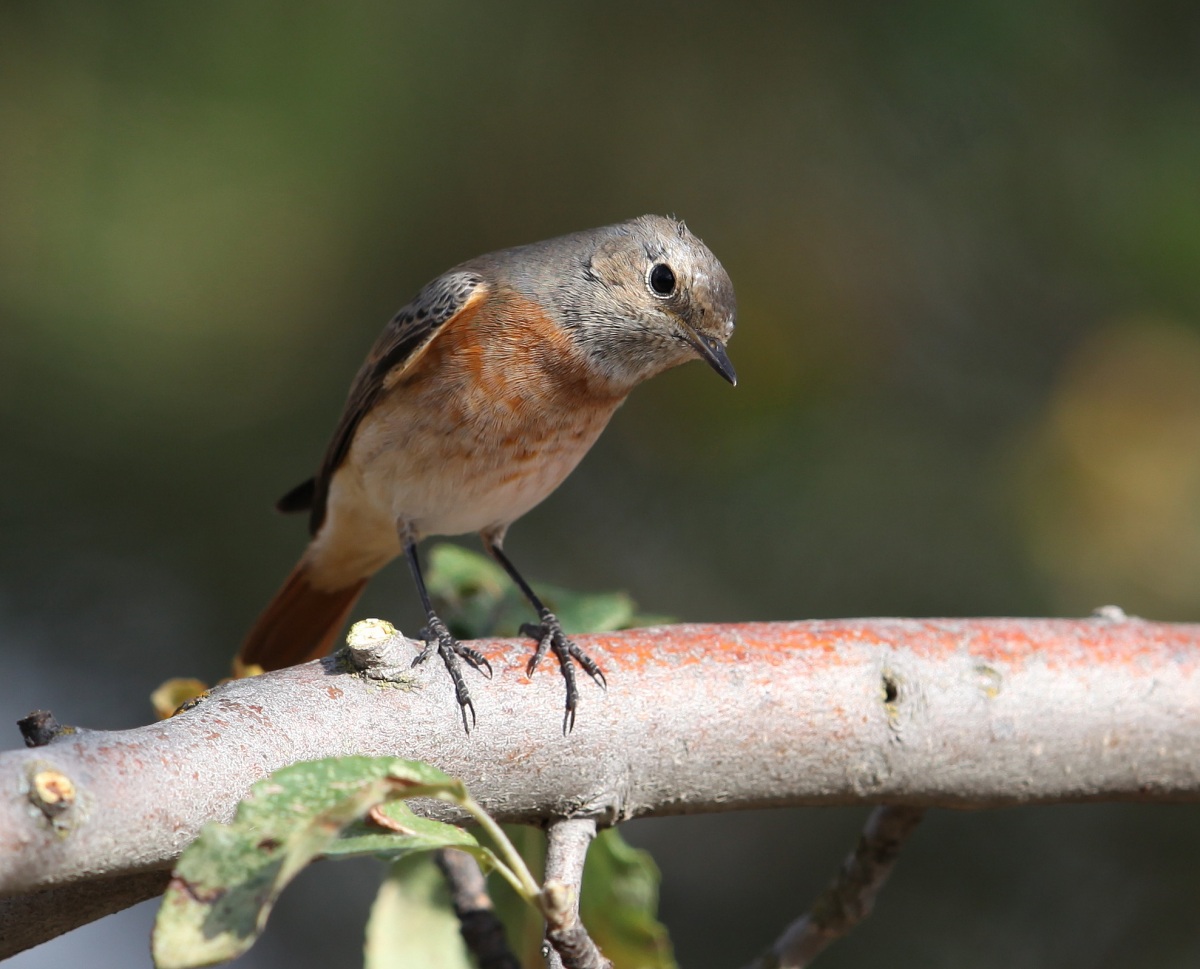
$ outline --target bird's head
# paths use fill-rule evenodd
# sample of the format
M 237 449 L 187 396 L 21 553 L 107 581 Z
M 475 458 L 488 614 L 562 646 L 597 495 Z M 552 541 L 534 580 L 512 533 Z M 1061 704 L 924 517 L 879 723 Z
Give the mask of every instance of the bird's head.
M 649 215 L 567 238 L 577 242 L 552 297 L 559 303 L 565 321 L 597 368 L 616 383 L 630 387 L 666 369 L 699 357 L 733 385 L 737 376 L 725 349 L 736 321 L 736 300 L 731 280 L 716 256 L 679 220 Z

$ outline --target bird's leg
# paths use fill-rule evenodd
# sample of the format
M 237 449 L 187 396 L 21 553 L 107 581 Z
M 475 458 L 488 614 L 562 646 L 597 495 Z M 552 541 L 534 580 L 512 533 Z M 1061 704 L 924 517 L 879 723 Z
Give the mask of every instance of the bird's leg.
M 538 664 L 548 651 L 552 651 L 557 659 L 566 685 L 566 695 L 563 731 L 568 734 L 574 727 L 578 695 L 574 665 L 575 661 L 603 688 L 607 688 L 606 680 L 598 664 L 572 641 L 566 635 L 559 620 L 540 599 L 505 554 L 498 539 L 484 535 L 483 540 L 488 551 L 502 567 L 533 606 L 541 621 L 537 624 L 529 623 L 522 625 L 521 632 L 537 640 L 537 646 L 527 666 L 527 674 L 532 675 Z
M 462 657 L 473 667 L 491 677 L 492 673 L 489 661 L 478 651 L 461 643 L 451 634 L 443 620 L 436 614 L 423 578 L 415 541 L 402 535 L 405 555 L 414 579 L 426 616 L 426 626 L 418 633 L 425 641 L 425 647 L 412 663 L 413 667 L 431 657 L 435 649 L 441 657 L 455 688 L 456 699 L 460 707 L 465 730 L 469 733 L 476 720 L 475 712 L 458 658 Z

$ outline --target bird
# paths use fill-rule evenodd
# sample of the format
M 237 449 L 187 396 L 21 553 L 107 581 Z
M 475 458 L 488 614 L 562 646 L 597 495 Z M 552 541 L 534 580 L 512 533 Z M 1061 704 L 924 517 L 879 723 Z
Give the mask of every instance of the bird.
M 502 546 L 509 526 L 551 494 L 579 463 L 636 384 L 697 357 L 732 385 L 738 380 L 726 348 L 736 323 L 736 299 L 731 278 L 713 253 L 680 219 L 649 214 L 623 222 L 486 254 L 460 264 L 430 282 L 387 323 L 352 383 L 344 409 L 316 474 L 284 495 L 275 506 L 282 512 L 308 512 L 310 540 L 298 562 L 247 634 L 238 656 L 243 668 L 279 669 L 327 654 L 369 578 L 401 554 L 406 558 L 426 619 L 417 664 L 438 653 L 452 681 L 464 728 L 469 733 L 477 718 L 460 660 L 489 678 L 493 673 L 485 656 L 453 636 L 430 600 L 417 550 L 422 538 L 478 533 L 485 549 L 516 584 L 539 618 L 521 631 L 536 640 L 527 675 L 552 651 L 565 681 L 564 736 L 574 728 L 578 703 L 575 663 L 603 688 L 608 686 L 600 666 L 566 635 L 560 622 L 513 564 Z

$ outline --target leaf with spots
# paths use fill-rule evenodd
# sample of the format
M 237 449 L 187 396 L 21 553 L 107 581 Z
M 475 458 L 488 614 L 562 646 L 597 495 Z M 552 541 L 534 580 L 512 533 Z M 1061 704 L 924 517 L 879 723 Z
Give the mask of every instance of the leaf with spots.
M 153 956 L 158 969 L 181 969 L 224 962 L 245 952 L 259 936 L 280 893 L 305 865 L 322 855 L 344 857 L 355 854 L 379 854 L 393 859 L 447 845 L 470 851 L 486 865 L 500 867 L 494 856 L 460 828 L 418 818 L 398 802 L 411 797 L 429 797 L 453 802 L 474 813 L 478 810 L 459 781 L 426 764 L 392 758 L 348 757 L 303 763 L 284 768 L 254 786 L 230 824 L 208 824 L 180 859 L 158 914 L 153 936 Z M 363 819 L 373 814 L 376 820 L 368 825 Z

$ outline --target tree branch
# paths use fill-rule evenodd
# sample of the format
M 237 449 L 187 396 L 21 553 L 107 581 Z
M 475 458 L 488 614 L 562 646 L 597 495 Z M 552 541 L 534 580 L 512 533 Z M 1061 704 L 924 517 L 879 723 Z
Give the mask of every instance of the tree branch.
M 504 927 L 496 913 L 487 889 L 485 879 L 475 859 L 466 853 L 453 849 L 444 848 L 434 852 L 434 859 L 446 880 L 450 891 L 452 906 L 460 924 L 460 931 L 466 946 L 480 969 L 520 969 L 519 962 L 509 948 Z
M 810 911 L 790 925 L 766 953 L 749 965 L 746 969 L 805 969 L 824 949 L 847 933 L 870 914 L 877 896 L 892 869 L 902 847 L 924 816 L 925 809 L 918 807 L 886 805 L 876 808 L 871 814 L 855 849 L 845 860 L 840 871 L 828 887 L 814 903 Z
M 611 969 L 611 962 L 602 956 L 578 917 L 580 893 L 587 851 L 596 834 L 596 820 L 589 818 L 556 819 L 549 825 L 544 884 L 547 892 L 557 898 L 560 904 L 554 908 L 554 919 L 548 913 L 546 937 L 553 947 L 549 960 L 549 969 Z
M 578 639 L 608 673 L 609 690 L 585 689 L 574 734 L 561 735 L 562 679 L 550 668 L 525 678 L 526 643 L 517 641 L 477 642 L 497 673 L 494 680 L 471 678 L 479 728 L 464 737 L 448 678 L 433 665 L 407 671 L 412 645 L 395 646 L 398 680 L 351 672 L 344 656 L 223 685 L 193 708 L 170 720 L 123 732 L 66 732 L 46 746 L 0 754 L 0 895 L 19 894 L 169 866 L 207 820 L 227 818 L 252 783 L 289 762 L 344 754 L 395 755 L 429 761 L 465 781 L 477 801 L 505 821 L 585 816 L 606 823 L 637 816 L 805 804 L 880 803 L 974 807 L 1031 802 L 1105 800 L 1200 800 L 1200 626 L 1144 622 L 1109 613 L 1086 620 L 875 620 L 662 627 Z
M 0 960 L 47 941 L 74 929 L 162 894 L 170 881 L 170 872 L 164 868 L 78 882 L 44 890 L 0 899 Z

